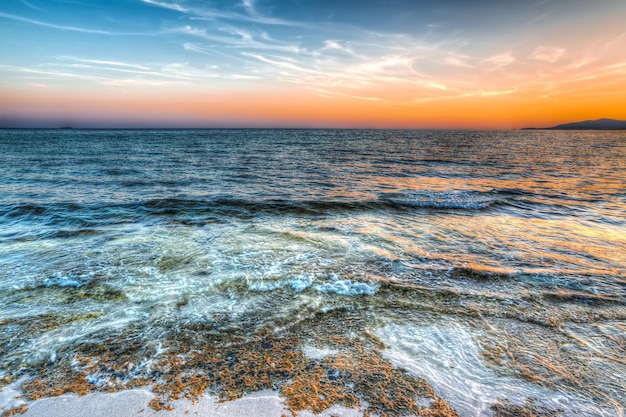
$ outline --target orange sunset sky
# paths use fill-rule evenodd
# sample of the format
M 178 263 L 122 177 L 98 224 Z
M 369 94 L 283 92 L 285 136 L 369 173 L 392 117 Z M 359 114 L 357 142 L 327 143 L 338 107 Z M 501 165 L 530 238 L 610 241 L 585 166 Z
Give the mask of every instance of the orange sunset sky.
M 458 128 L 508 129 L 529 126 L 551 126 L 559 123 L 606 117 L 626 120 L 626 0 L 463 1 L 406 0 L 365 2 L 248 0 L 239 1 L 161 0 L 70 1 L 66 0 L 8 0 L 0 3 L 0 127 L 303 127 Z

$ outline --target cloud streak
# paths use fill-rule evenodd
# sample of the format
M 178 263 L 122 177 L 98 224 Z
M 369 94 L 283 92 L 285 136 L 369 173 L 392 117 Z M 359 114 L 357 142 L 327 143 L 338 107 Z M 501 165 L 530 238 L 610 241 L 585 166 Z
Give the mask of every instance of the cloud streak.
M 176 3 L 169 3 L 160 1 L 152 0 L 141 0 L 145 3 L 155 6 L 168 9 L 170 10 L 174 10 L 179 12 L 184 13 L 189 11 L 190 10 Z
M 549 63 L 554 63 L 560 59 L 564 55 L 565 51 L 563 48 L 558 48 L 546 46 L 540 46 L 535 48 L 530 57 L 531 59 L 548 62 Z
M 97 29 L 57 24 L 42 21 L 11 14 L 0 12 L 0 18 L 3 18 L 11 20 L 30 24 L 42 27 L 60 30 L 63 31 L 75 32 L 87 34 L 114 36 L 150 36 L 155 35 L 150 33 L 134 32 L 119 32 Z
M 0 17 L 7 19 L 31 24 L 39 26 L 67 31 L 77 32 L 90 34 L 111 35 L 115 35 L 116 33 L 103 30 L 84 28 L 71 26 L 59 25 L 45 22 L 37 20 L 0 12 Z
M 43 9 L 34 5 L 26 0 L 21 0 L 22 3 L 28 7 L 34 10 L 41 11 L 43 11 Z
M 152 86 L 185 85 L 190 86 L 212 79 L 239 80 L 258 80 L 258 76 L 247 74 L 221 72 L 215 67 L 198 68 L 184 63 L 172 63 L 155 68 L 122 62 L 79 58 L 75 57 L 59 57 L 59 61 L 71 61 L 75 63 L 49 63 L 35 67 L 25 67 L 6 65 L 0 65 L 0 72 L 16 74 L 21 75 L 28 84 L 33 85 L 38 83 L 28 82 L 35 76 L 41 80 L 48 80 L 47 86 L 54 85 L 53 81 L 78 80 L 104 86 Z
M 68 56 L 62 56 L 57 58 L 60 60 L 71 61 L 93 64 L 100 65 L 105 65 L 123 67 L 147 70 L 150 68 L 144 65 L 128 63 L 117 61 L 104 60 L 90 59 L 84 59 Z

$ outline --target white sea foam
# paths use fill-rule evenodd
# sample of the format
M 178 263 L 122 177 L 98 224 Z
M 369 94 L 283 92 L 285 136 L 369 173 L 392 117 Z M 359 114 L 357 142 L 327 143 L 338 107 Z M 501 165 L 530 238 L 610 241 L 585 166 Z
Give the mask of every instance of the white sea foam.
M 340 295 L 374 295 L 378 290 L 378 286 L 374 284 L 370 284 L 362 282 L 355 282 L 345 279 L 336 279 L 331 282 L 327 282 L 316 286 L 317 290 L 323 293 L 334 293 Z
M 47 287 L 57 286 L 60 287 L 72 287 L 77 288 L 81 286 L 81 283 L 77 280 L 67 277 L 60 277 L 62 278 L 52 279 L 48 279 L 44 281 L 44 285 Z
M 302 274 L 291 279 L 283 280 L 266 280 L 262 279 L 248 280 L 247 284 L 249 289 L 253 291 L 271 291 L 277 289 L 291 287 L 295 292 L 300 292 L 311 286 L 312 282 L 312 277 Z
M 302 349 L 304 354 L 309 358 L 319 360 L 323 360 L 327 356 L 334 355 L 340 352 L 338 350 L 325 347 L 326 348 L 318 348 L 314 346 L 308 345 L 304 345 Z
M 247 284 L 249 289 L 255 291 L 270 291 L 282 288 L 291 288 L 297 293 L 304 291 L 308 288 L 312 288 L 317 291 L 324 294 L 351 295 L 372 295 L 376 293 L 379 285 L 361 282 L 355 282 L 333 275 L 332 280 L 324 282 L 319 282 L 314 278 L 306 274 L 302 274 L 290 279 L 278 281 L 264 280 L 249 280 Z

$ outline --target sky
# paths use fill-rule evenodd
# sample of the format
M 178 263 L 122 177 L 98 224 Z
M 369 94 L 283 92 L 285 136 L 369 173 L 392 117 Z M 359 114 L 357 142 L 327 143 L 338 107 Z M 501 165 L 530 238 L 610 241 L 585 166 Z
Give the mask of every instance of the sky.
M 508 129 L 529 126 L 550 126 L 560 123 L 599 118 L 626 118 L 626 0 L 231 0 L 0 0 L 0 127 L 292 127 Z

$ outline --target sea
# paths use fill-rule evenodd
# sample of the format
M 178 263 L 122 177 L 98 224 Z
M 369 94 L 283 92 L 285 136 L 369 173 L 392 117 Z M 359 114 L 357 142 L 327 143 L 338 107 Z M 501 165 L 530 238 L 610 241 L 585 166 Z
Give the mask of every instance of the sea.
M 283 395 L 288 413 L 308 409 L 318 413 L 338 403 L 375 415 L 400 416 L 435 410 L 442 416 L 624 416 L 626 404 L 626 131 L 533 131 L 253 129 L 159 130 L 0 130 L 0 386 L 18 387 L 22 403 L 70 392 L 81 394 L 144 386 L 159 395 L 153 409 L 168 408 L 176 398 L 214 395 L 228 401 L 265 388 Z

